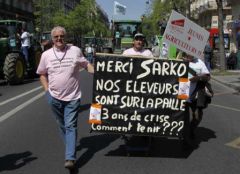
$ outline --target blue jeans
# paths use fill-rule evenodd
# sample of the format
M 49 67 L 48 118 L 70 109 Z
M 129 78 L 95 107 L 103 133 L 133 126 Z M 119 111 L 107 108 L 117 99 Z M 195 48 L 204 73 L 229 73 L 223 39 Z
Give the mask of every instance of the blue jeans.
M 28 64 L 29 62 L 29 47 L 28 46 L 24 46 L 20 49 L 22 49 L 22 52 L 25 58 L 25 60 Z
M 209 73 L 211 69 L 211 65 L 210 60 L 205 60 L 205 64 L 207 68 L 209 71 Z
M 53 97 L 47 91 L 46 95 L 49 103 L 54 114 L 56 118 L 57 123 L 58 123 L 61 135 L 65 144 L 65 160 L 76 160 L 76 153 L 77 133 L 77 119 L 79 111 L 80 105 L 80 99 L 71 101 L 65 101 L 59 100 Z
M 93 61 L 93 54 L 92 53 L 88 53 L 87 55 L 87 59 L 91 64 Z

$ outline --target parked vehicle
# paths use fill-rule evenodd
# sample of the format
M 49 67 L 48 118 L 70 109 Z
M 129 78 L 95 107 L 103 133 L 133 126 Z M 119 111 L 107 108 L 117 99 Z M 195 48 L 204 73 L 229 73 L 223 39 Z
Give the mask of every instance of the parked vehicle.
M 24 79 L 26 76 L 31 77 L 35 76 L 36 74 L 35 73 L 40 60 L 41 54 L 41 47 L 38 41 L 34 38 L 34 34 L 31 38 L 31 46 L 29 50 L 29 62 L 30 66 L 27 70 L 26 62 L 24 58 L 24 56 L 21 51 L 21 46 L 20 33 L 22 26 L 27 27 L 30 33 L 33 33 L 34 29 L 32 24 L 28 24 L 22 21 L 12 20 L 0 20 L 0 77 L 1 79 L 5 79 L 9 84 L 17 84 L 22 83 Z

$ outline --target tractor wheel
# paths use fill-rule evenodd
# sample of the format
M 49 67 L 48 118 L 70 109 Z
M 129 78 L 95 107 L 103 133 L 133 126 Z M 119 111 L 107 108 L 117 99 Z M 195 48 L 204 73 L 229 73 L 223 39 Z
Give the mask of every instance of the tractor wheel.
M 24 60 L 22 56 L 18 53 L 11 53 L 7 55 L 5 59 L 3 70 L 5 78 L 10 85 L 22 83 L 23 82 L 25 69 Z
M 35 53 L 35 70 L 37 70 L 41 57 L 41 53 L 42 54 L 40 50 L 37 50 Z

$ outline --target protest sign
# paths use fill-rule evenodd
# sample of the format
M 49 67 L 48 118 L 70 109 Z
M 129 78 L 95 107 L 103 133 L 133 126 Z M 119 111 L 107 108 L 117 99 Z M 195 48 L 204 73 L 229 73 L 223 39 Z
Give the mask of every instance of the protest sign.
M 187 78 L 188 72 L 188 63 L 174 60 L 154 59 L 117 56 L 110 55 L 106 56 L 102 55 L 95 58 L 95 70 L 93 84 L 93 105 L 90 119 L 93 120 L 91 127 L 93 131 L 101 132 L 127 134 L 158 136 L 169 136 L 178 137 L 182 135 L 184 125 L 186 96 L 182 98 L 186 94 L 189 89 L 183 83 L 188 82 Z M 179 84 L 181 83 L 181 91 L 179 94 Z M 99 120 L 96 115 L 101 115 Z
M 195 57 L 200 58 L 202 59 L 204 54 L 203 52 L 206 44 L 209 37 L 209 32 L 200 26 L 190 20 L 181 14 L 173 10 L 170 17 L 165 31 L 163 37 L 164 42 L 167 42 L 168 44 L 172 44 L 182 51 Z

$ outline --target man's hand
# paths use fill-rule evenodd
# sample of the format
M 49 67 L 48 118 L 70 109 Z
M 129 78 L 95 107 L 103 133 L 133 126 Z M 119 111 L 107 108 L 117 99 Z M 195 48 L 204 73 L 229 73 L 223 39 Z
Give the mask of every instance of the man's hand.
M 210 76 L 206 74 L 207 75 L 203 75 L 197 76 L 199 75 L 193 76 L 192 78 L 188 79 L 192 82 L 205 81 L 206 82 L 210 80 Z
M 94 73 L 94 66 L 93 65 L 89 63 L 87 66 L 87 71 L 90 73 Z
M 196 82 L 200 80 L 200 77 L 198 76 L 194 76 L 188 80 L 192 81 L 190 82 Z

